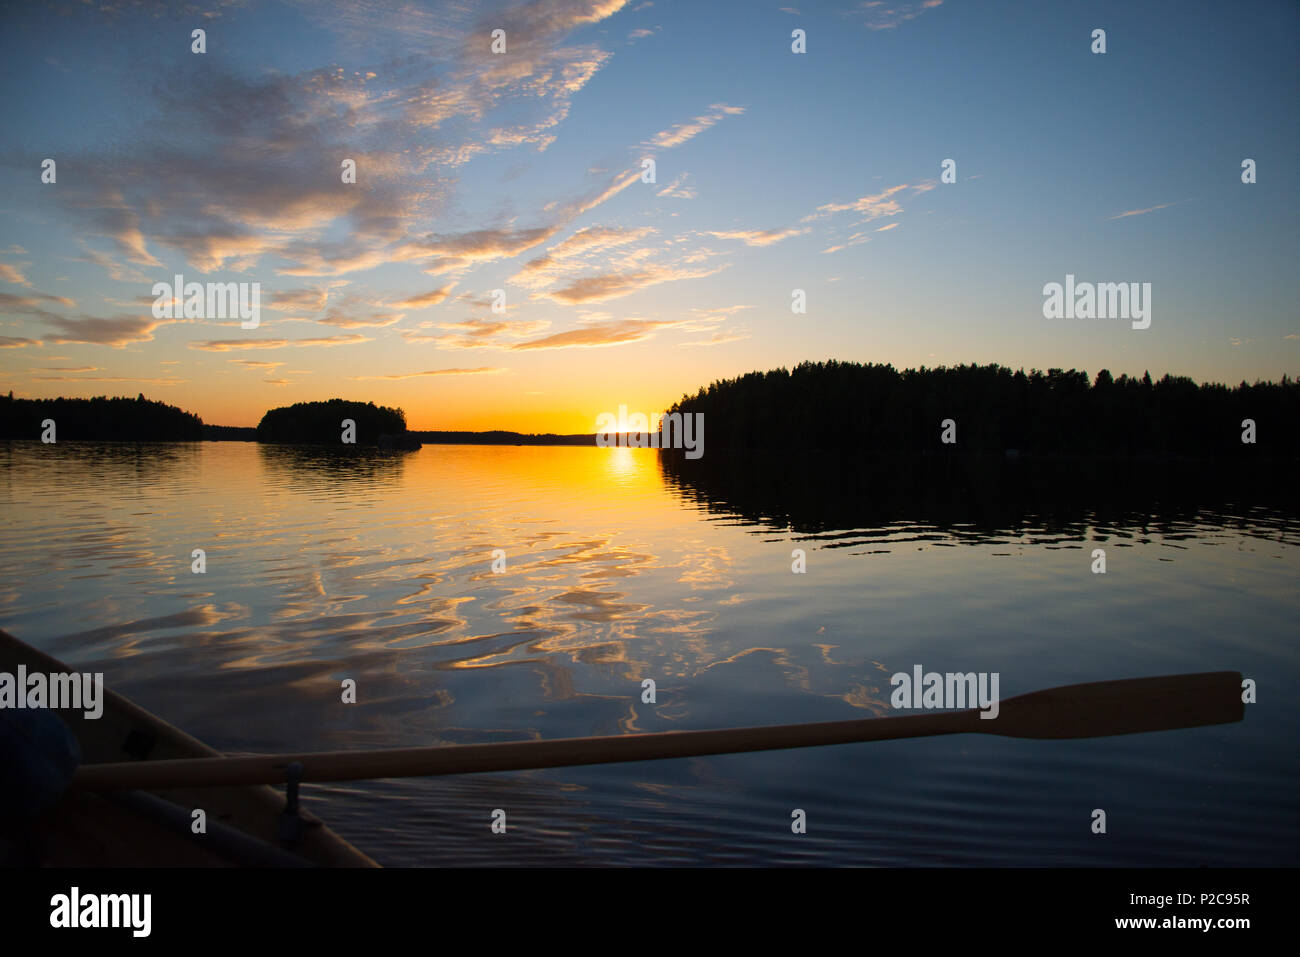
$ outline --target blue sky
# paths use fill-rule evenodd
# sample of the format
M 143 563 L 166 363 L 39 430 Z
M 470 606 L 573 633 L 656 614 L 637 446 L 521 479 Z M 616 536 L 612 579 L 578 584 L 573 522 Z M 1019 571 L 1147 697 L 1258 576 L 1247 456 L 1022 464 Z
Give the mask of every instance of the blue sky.
M 269 406 L 339 394 L 404 406 L 415 427 L 581 431 L 621 404 L 651 412 L 716 377 L 828 357 L 908 366 L 984 362 L 1241 381 L 1297 374 L 1300 333 L 1289 277 L 1297 257 L 1297 5 L 1289 2 L 1218 5 L 1178 3 L 700 3 L 581 0 L 429 5 L 345 0 L 339 3 L 53 4 L 5 9 L 0 39 L 3 132 L 0 141 L 0 373 L 20 395 L 149 394 L 225 424 L 253 424 Z M 260 282 L 265 312 L 256 331 L 222 320 L 159 321 L 150 313 L 151 287 L 180 271 L 190 280 Z M 1070 273 L 1082 281 L 1152 283 L 1152 325 L 1144 331 L 1113 320 L 1045 320 L 1042 287 Z M 340 183 L 341 158 L 357 159 L 358 183 Z M 40 183 L 43 158 L 57 159 L 58 183 Z M 207 53 L 190 52 L 192 28 L 207 30 Z M 506 53 L 489 52 L 491 29 L 506 29 Z M 1256 160 L 1258 183 L 1241 183 L 1241 161 Z M 945 158 L 956 160 L 957 183 L 938 182 Z M 807 31 L 807 53 L 790 52 L 793 29 Z M 790 312 L 794 288 L 806 290 L 807 313 Z M 656 183 L 638 178 L 644 157 L 656 160 Z M 490 311 L 491 290 L 506 290 L 506 313 Z M 1091 53 L 1093 29 L 1106 30 L 1107 53 Z

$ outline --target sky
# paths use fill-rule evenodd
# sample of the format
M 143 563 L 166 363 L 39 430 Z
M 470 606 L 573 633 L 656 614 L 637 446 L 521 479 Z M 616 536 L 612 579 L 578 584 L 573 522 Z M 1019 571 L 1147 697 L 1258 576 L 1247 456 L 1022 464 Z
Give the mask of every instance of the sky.
M 19 396 L 145 395 L 198 413 L 208 423 L 251 427 L 271 407 L 337 396 L 404 408 L 410 428 L 592 432 L 601 413 L 656 412 L 715 379 L 826 358 L 919 367 L 975 362 L 1238 382 L 1300 374 L 1300 326 L 1295 301 L 1299 4 L 1292 2 L 1009 3 L 937 0 L 826 3 L 543 0 L 521 3 L 306 2 L 76 3 L 5 5 L 0 29 L 0 387 Z M 1118 319 L 1045 318 L 1044 286 L 1075 282 L 1150 284 L 1150 327 Z M 256 329 L 220 316 L 157 318 L 155 283 L 258 283 L 262 311 Z M 1243 183 L 1243 160 L 1254 160 L 1255 183 Z

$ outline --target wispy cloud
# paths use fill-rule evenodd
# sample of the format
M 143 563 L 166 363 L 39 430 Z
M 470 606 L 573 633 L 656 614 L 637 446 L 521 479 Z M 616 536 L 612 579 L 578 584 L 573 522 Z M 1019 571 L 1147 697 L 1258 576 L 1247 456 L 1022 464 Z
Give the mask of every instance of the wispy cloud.
M 531 289 L 541 289 L 592 267 L 593 258 L 607 251 L 630 244 L 647 237 L 656 231 L 651 227 L 622 228 L 618 227 L 590 226 L 581 229 L 551 248 L 543 255 L 528 261 L 510 280 L 512 284 Z
M 580 348 L 601 348 L 638 342 L 651 338 L 656 331 L 682 324 L 678 321 L 633 319 L 586 324 L 580 327 L 511 346 L 512 350 L 521 351 Z
M 392 305 L 399 309 L 416 309 L 438 304 L 444 301 L 449 295 L 455 283 L 451 283 L 438 289 L 422 294 L 395 301 Z
M 748 230 L 714 231 L 705 234 L 718 238 L 742 240 L 748 246 L 767 246 L 809 232 L 809 227 L 802 228 L 792 227 L 781 230 Z
M 151 341 L 155 330 L 164 325 L 170 324 L 173 320 L 156 320 L 151 317 L 121 316 L 110 318 L 98 318 L 94 317 L 72 318 L 53 316 L 44 318 L 56 328 L 54 332 L 43 337 L 47 343 L 62 344 L 78 343 L 110 346 L 119 348 L 133 343 Z
M 19 295 L 8 293 L 0 293 L 0 312 L 7 313 L 23 313 L 42 316 L 49 315 L 44 308 L 45 304 L 58 305 L 71 308 L 75 306 L 75 301 L 69 298 L 35 291 L 29 294 Z
M 1155 211 L 1171 207 L 1187 201 L 1188 200 L 1182 200 L 1146 208 L 1130 210 L 1122 212 L 1113 216 L 1107 217 L 1107 220 L 1112 220 L 1134 216 L 1143 215 Z
M 696 198 L 697 192 L 695 188 L 685 184 L 690 174 L 683 171 L 666 186 L 657 192 L 656 196 L 684 199 L 691 199 Z
M 157 385 L 176 385 L 185 383 L 189 380 L 175 377 L 147 377 L 125 376 L 77 376 L 59 375 L 49 376 L 38 375 L 30 377 L 35 380 L 66 382 L 128 382 Z
M 713 126 L 727 116 L 742 115 L 745 111 L 744 107 L 731 106 L 724 103 L 710 105 L 709 111 L 690 120 L 677 124 L 657 134 L 649 140 L 648 147 L 655 149 L 667 149 L 681 145 Z
M 749 339 L 748 333 L 737 331 L 725 332 L 721 330 L 712 334 L 708 339 L 682 342 L 680 346 L 712 346 Z
M 0 262 L 0 281 L 12 284 L 26 287 L 30 287 L 31 283 L 27 279 L 20 269 L 20 268 L 14 265 Z
M 266 303 L 267 307 L 275 311 L 308 314 L 317 313 L 324 309 L 332 290 L 347 284 L 347 280 L 335 280 L 315 287 L 273 292 L 270 297 L 270 301 Z
M 318 320 L 320 323 L 345 328 L 380 328 L 394 325 L 405 317 L 405 313 L 379 313 L 366 316 L 333 311 Z
M 870 237 L 864 231 L 860 231 L 849 236 L 844 242 L 833 245 L 822 251 L 823 254 L 833 253 L 854 246 L 872 241 Z
M 624 0 L 564 0 L 520 3 L 488 13 L 464 5 L 429 12 L 414 5 L 386 5 L 382 15 L 352 3 L 305 9 L 304 15 L 363 49 L 418 45 L 424 57 L 389 57 L 368 69 L 349 71 L 334 67 L 238 76 L 230 64 L 216 63 L 201 75 L 177 75 L 155 90 L 152 110 L 172 118 L 164 135 L 140 138 L 110 160 L 91 152 L 69 157 L 84 174 L 60 187 L 59 198 L 91 239 L 85 255 L 121 280 L 139 281 L 131 266 L 158 267 L 157 248 L 178 251 L 192 269 L 247 272 L 273 254 L 283 257 L 285 275 L 334 275 L 390 263 L 449 258 L 457 237 L 438 236 L 429 244 L 427 225 L 448 212 L 455 179 L 449 173 L 478 155 L 522 147 L 545 150 L 580 92 L 613 54 L 567 36 L 574 29 L 602 22 L 625 6 Z M 303 175 L 325 156 L 354 159 L 359 183 L 351 188 L 330 177 Z M 509 56 L 494 57 L 478 39 L 503 22 L 509 25 Z M 298 312 L 308 304 L 282 300 L 283 311 Z M 322 242 L 326 229 L 346 234 L 346 238 Z M 543 238 L 563 222 L 538 225 Z M 560 206 L 560 217 L 582 207 Z
M 602 302 L 621 297 L 658 284 L 686 279 L 707 277 L 720 272 L 726 265 L 710 268 L 679 268 L 663 266 L 652 266 L 634 271 L 607 273 L 583 277 L 552 291 L 536 293 L 535 297 L 545 298 L 558 303 L 570 305 Z
M 355 376 L 349 377 L 356 381 L 377 380 L 397 380 L 421 377 L 446 376 L 456 376 L 486 374 L 495 374 L 508 371 L 504 368 L 492 367 L 479 367 L 475 368 L 454 368 L 430 370 L 417 372 L 371 376 Z
M 271 349 L 285 347 L 291 343 L 286 339 L 233 339 L 231 340 L 206 340 L 192 341 L 187 345 L 192 349 L 217 352 L 224 352 L 238 350 Z
M 188 348 L 206 351 L 221 352 L 237 350 L 268 349 L 280 348 L 289 346 L 300 347 L 322 346 L 328 347 L 369 342 L 371 338 L 357 334 L 350 334 L 328 337 L 307 338 L 294 340 L 282 339 L 236 339 L 191 341 Z
M 707 308 L 695 307 L 691 309 L 692 316 L 685 323 L 683 327 L 694 331 L 711 329 L 718 323 L 722 322 L 740 312 L 754 307 L 748 304 L 732 304 L 734 305 Z
M 861 11 L 859 15 L 864 16 L 864 24 L 870 30 L 883 30 L 892 29 L 929 11 L 942 5 L 943 0 L 921 0 L 921 2 L 906 3 L 886 2 L 886 0 L 870 0 L 858 4 L 856 11 Z
M 509 349 L 520 340 L 535 335 L 551 325 L 548 320 L 517 321 L 478 319 L 470 319 L 461 322 L 439 323 L 437 327 L 448 331 L 441 334 L 431 334 L 414 331 L 404 332 L 403 337 L 409 342 L 420 344 L 428 343 L 449 350 L 484 349 Z
M 865 220 L 896 215 L 902 212 L 902 207 L 898 200 L 894 198 L 900 192 L 908 188 L 908 184 L 900 184 L 877 193 L 868 195 L 846 203 L 830 203 L 819 206 L 815 212 L 805 217 L 803 221 L 807 221 L 846 211 L 851 211 L 861 214 Z

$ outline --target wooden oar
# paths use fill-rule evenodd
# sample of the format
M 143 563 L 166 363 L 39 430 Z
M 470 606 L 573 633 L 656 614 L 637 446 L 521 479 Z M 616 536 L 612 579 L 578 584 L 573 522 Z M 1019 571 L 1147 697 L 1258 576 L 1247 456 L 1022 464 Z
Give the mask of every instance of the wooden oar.
M 81 766 L 73 776 L 73 787 L 97 790 L 178 788 L 283 783 L 289 763 L 300 763 L 302 781 L 328 781 L 506 771 L 735 753 L 973 732 L 1025 738 L 1054 739 L 1096 737 L 1236 722 L 1242 719 L 1241 675 L 1232 671 L 1078 684 L 1025 694 L 1002 701 L 996 719 L 981 718 L 978 709 L 807 724 L 450 746 L 111 763 Z

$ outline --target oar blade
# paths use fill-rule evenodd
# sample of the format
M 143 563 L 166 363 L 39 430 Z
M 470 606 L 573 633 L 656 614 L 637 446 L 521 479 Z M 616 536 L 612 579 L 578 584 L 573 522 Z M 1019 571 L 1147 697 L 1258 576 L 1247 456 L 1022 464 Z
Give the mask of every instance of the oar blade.
M 1061 739 L 1110 736 L 1239 722 L 1245 716 L 1240 672 L 1210 672 L 1202 673 L 1108 681 L 1059 687 L 1003 700 L 998 718 L 981 722 L 986 733 L 1028 738 Z

